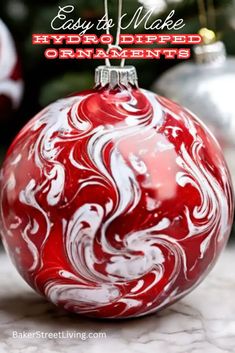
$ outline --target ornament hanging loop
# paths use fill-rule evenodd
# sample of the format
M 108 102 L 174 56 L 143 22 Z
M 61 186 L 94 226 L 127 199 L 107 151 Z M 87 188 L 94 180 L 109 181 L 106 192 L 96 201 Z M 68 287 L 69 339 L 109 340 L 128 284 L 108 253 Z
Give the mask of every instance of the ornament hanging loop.
M 215 9 L 214 0 L 198 0 L 199 18 L 199 20 L 201 28 L 199 32 L 202 36 L 204 44 L 210 44 L 215 42 L 216 40 L 216 36 L 214 31 L 216 30 L 216 16 Z
M 203 28 L 207 28 L 208 24 L 207 14 L 206 9 L 206 5 L 204 0 L 198 0 L 198 4 L 199 16 L 200 26 Z
M 117 44 L 113 45 L 110 45 L 107 51 L 107 54 L 109 54 L 111 49 L 116 49 L 120 51 L 122 50 L 122 47 L 120 45 L 116 45 Z M 120 66 L 123 67 L 125 66 L 125 59 L 121 59 L 121 63 Z M 110 68 L 111 64 L 109 65 L 107 65 L 107 62 L 106 65 L 109 66 Z M 110 64 L 110 61 L 111 60 L 107 59 L 109 62 Z
M 121 28 L 121 20 L 122 14 L 123 0 L 118 0 L 118 17 L 117 28 L 115 44 L 114 45 L 110 44 L 109 43 L 107 53 L 109 54 L 111 49 L 115 48 L 121 51 L 122 49 L 119 44 L 120 40 Z M 104 0 L 104 4 L 106 23 L 106 34 L 109 35 L 110 35 L 109 23 L 109 17 L 108 0 Z M 106 66 L 111 67 L 111 63 L 109 58 L 106 58 L 105 60 Z M 122 67 L 126 66 L 125 65 L 125 59 L 122 59 L 120 65 Z

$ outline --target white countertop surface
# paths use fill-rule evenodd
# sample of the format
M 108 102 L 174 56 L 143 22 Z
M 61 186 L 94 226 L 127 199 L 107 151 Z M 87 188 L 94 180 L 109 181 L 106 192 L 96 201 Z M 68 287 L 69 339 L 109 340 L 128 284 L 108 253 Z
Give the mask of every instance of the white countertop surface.
M 223 254 L 217 265 L 204 282 L 192 293 L 176 304 L 161 313 L 139 319 L 120 321 L 102 321 L 83 318 L 60 311 L 32 291 L 19 276 L 4 253 L 0 252 L 0 276 L 1 280 L 0 293 L 0 353 L 58 353 L 62 352 L 75 353 L 146 353 L 224 353 L 235 352 L 235 245 L 231 244 Z M 12 338 L 14 334 L 22 334 L 24 330 L 33 334 L 37 333 L 45 335 L 49 332 L 66 335 L 76 333 L 79 338 Z M 107 338 L 97 338 L 79 339 L 80 333 L 87 335 L 100 332 L 104 333 Z

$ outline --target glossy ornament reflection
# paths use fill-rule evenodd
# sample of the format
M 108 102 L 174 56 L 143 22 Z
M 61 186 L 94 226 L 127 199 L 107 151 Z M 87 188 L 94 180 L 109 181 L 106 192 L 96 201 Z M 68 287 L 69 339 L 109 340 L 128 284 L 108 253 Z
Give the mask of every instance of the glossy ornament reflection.
M 101 67 L 97 71 L 97 85 L 95 89 L 62 99 L 48 106 L 27 124 L 18 135 L 9 150 L 2 169 L 1 180 L 1 219 L 4 243 L 16 267 L 26 281 L 36 290 L 57 305 L 76 313 L 103 318 L 124 318 L 144 315 L 164 308 L 188 293 L 200 283 L 213 266 L 226 243 L 231 229 L 233 210 L 233 199 L 230 176 L 219 146 L 205 126 L 193 115 L 178 105 L 153 93 L 138 88 L 134 68 Z

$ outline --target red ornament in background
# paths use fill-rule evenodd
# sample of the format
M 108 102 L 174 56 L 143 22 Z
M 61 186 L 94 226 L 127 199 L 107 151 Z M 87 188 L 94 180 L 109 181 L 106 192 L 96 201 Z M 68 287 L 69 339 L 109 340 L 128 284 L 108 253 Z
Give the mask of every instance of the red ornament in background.
M 102 318 L 123 318 L 144 315 L 166 307 L 188 293 L 197 286 L 212 268 L 226 243 L 231 229 L 233 210 L 233 197 L 229 173 L 219 146 L 205 126 L 192 114 L 178 105 L 147 91 L 138 89 L 134 68 L 101 67 L 97 71 L 97 88 L 54 102 L 29 122 L 18 135 L 9 150 L 1 173 L 1 219 L 4 243 L 16 267 L 26 281 L 36 290 L 57 305 L 74 312 Z
M 23 84 L 21 76 L 21 71 L 19 65 L 19 61 L 17 55 L 16 49 L 11 35 L 8 29 L 0 18 L 0 120 L 4 119 L 10 115 L 14 109 L 18 108 L 22 97 L 23 91 Z

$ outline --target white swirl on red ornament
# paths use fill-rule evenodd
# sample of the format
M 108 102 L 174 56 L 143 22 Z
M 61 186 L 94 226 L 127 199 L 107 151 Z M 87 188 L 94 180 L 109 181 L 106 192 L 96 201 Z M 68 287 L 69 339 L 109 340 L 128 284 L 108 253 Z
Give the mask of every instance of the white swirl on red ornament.
M 21 234 L 32 254 L 31 275 L 35 286 L 56 304 L 79 313 L 109 317 L 135 316 L 153 312 L 182 297 L 200 282 L 213 265 L 228 236 L 232 215 L 232 197 L 227 170 L 219 149 L 211 136 L 191 114 L 176 105 L 145 91 L 130 93 L 129 99 L 113 100 L 103 98 L 101 105 L 97 91 L 84 95 L 67 98 L 54 103 L 33 119 L 21 132 L 17 138 L 23 146 L 21 152 L 30 162 L 32 158 L 36 165 L 35 177 L 27 182 L 24 189 L 19 192 L 21 204 L 29 207 L 30 217 Z M 64 268 L 59 265 L 48 268 L 48 255 L 46 248 L 54 235 L 54 227 L 59 231 L 58 237 L 62 238 Z M 11 162 L 11 176 L 15 179 L 14 170 L 21 163 L 22 157 L 15 155 Z M 8 188 L 8 198 L 17 183 L 8 179 L 4 188 Z M 40 247 L 36 246 L 31 238 L 43 233 Z M 15 233 L 23 226 L 15 221 L 11 234 Z M 63 217 L 52 218 L 56 211 L 63 212 Z M 190 192 L 195 193 L 192 199 L 186 195 Z M 212 164 L 211 155 L 217 163 Z M 194 252 L 190 251 L 194 243 Z

